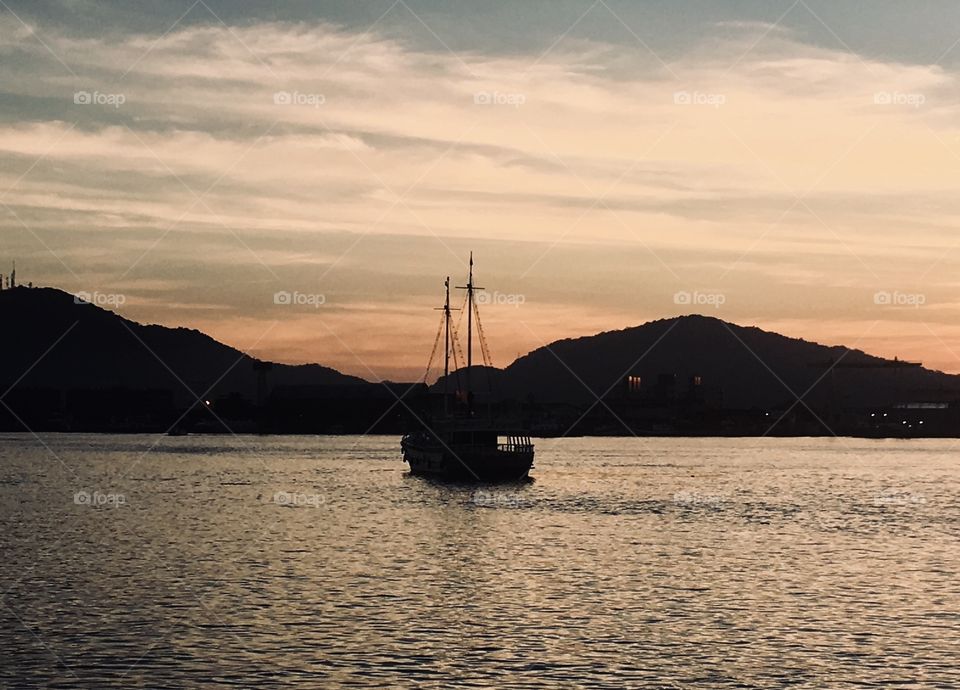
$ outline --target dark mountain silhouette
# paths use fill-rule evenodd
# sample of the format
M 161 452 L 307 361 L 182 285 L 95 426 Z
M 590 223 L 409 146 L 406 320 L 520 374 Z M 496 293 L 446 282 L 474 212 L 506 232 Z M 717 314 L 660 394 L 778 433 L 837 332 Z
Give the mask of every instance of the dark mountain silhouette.
M 195 399 L 191 393 L 209 398 L 236 393 L 250 399 L 256 398 L 257 375 L 252 366 L 259 361 L 196 330 L 139 324 L 92 304 L 78 303 L 74 296 L 54 288 L 18 288 L 0 291 L 0 317 L 4 335 L 0 339 L 0 382 L 5 390 L 16 382 L 16 389 L 92 389 L 169 390 L 178 404 L 192 403 Z M 269 374 L 271 385 L 321 385 L 364 384 L 363 380 L 317 364 L 295 366 L 275 364 Z
M 644 386 L 651 386 L 661 374 L 675 375 L 678 390 L 686 386 L 691 377 L 698 376 L 704 385 L 720 388 L 725 409 L 761 408 L 788 405 L 812 388 L 804 400 L 847 407 L 883 405 L 909 400 L 952 400 L 960 397 L 960 377 L 877 357 L 841 346 L 827 346 L 770 332 L 754 327 L 743 327 L 710 317 L 691 315 L 655 321 L 640 326 L 574 339 L 559 340 L 517 359 L 499 374 L 502 395 L 527 396 L 546 402 L 588 403 L 621 385 L 627 375 L 639 376 Z M 836 360 L 837 366 L 828 372 L 829 365 Z
M 470 372 L 476 401 L 484 412 L 516 413 L 535 425 L 562 431 L 572 424 L 581 433 L 623 433 L 624 421 L 640 433 L 763 433 L 765 416 L 791 413 L 778 432 L 788 434 L 821 433 L 821 416 L 843 432 L 889 434 L 894 421 L 912 434 L 960 434 L 960 377 L 838 346 L 827 346 L 705 316 L 688 315 L 581 338 L 560 340 L 521 357 L 504 369 L 476 367 Z M 0 292 L 0 394 L 10 389 L 0 410 L 0 427 L 69 430 L 165 430 L 178 419 L 192 429 L 227 419 L 234 428 L 281 432 L 395 433 L 421 414 L 437 413 L 444 408 L 428 401 L 425 386 L 374 384 L 320 365 L 272 365 L 264 375 L 256 370 L 264 363 L 195 330 L 139 324 L 52 288 L 17 288 Z M 898 404 L 939 402 L 942 412 L 907 415 Z M 466 371 L 451 373 L 450 392 L 463 388 Z M 799 395 L 812 409 L 790 411 Z M 197 409 L 196 395 L 210 401 L 211 410 Z M 441 380 L 430 388 L 436 394 L 444 389 Z M 598 397 L 611 405 L 593 406 Z

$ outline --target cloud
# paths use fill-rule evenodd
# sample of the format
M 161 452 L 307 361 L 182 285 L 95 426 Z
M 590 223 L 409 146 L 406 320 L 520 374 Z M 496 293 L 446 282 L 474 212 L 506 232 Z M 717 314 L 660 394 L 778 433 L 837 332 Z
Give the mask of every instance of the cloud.
M 136 33 L 100 39 L 47 25 L 33 35 L 6 14 L 0 21 L 0 51 L 14 68 L 0 74 L 0 216 L 4 253 L 31 258 L 37 282 L 64 284 L 63 262 L 79 275 L 142 293 L 130 306 L 142 317 L 176 323 L 183 304 L 196 304 L 190 323 L 228 339 L 271 317 L 261 296 L 286 283 L 339 294 L 342 310 L 326 312 L 348 340 L 370 335 L 362 322 L 378 304 L 394 333 L 371 341 L 380 361 L 405 348 L 405 329 L 430 330 L 436 277 L 461 271 L 464 252 L 482 245 L 491 261 L 511 265 L 496 276 L 537 297 L 525 307 L 548 339 L 577 329 L 558 326 L 563 308 L 582 332 L 602 322 L 614 328 L 672 312 L 660 295 L 699 283 L 731 284 L 730 319 L 768 314 L 768 301 L 800 305 L 804 289 L 826 316 L 853 316 L 826 288 L 871 290 L 876 282 L 943 281 L 956 267 L 951 250 L 956 223 L 955 167 L 960 157 L 956 73 L 939 66 L 886 61 L 801 42 L 788 28 L 745 22 L 721 24 L 711 38 L 661 64 L 648 54 L 591 38 L 562 42 L 544 56 L 429 50 L 376 30 L 363 33 L 327 23 L 188 24 L 163 33 Z M 345 349 L 309 356 L 308 315 L 271 334 L 261 347 L 356 369 Z M 144 286 L 173 279 L 167 299 Z M 410 301 L 401 317 L 387 313 Z M 91 242 L 109 252 L 91 255 Z M 208 305 L 225 306 L 220 317 Z

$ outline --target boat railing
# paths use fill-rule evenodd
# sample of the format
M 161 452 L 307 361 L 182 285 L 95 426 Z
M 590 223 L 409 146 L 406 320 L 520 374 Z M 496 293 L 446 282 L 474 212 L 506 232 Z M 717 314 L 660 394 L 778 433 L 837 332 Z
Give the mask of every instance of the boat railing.
M 532 453 L 534 449 L 533 443 L 505 443 L 497 445 L 497 450 L 501 452 L 518 453 Z

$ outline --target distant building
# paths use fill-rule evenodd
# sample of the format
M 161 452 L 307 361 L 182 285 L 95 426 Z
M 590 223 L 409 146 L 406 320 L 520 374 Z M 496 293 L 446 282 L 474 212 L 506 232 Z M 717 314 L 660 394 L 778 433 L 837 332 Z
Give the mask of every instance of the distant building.
M 689 376 L 686 387 L 679 386 L 677 373 L 663 372 L 653 377 L 644 377 L 636 371 L 626 376 L 603 397 L 599 404 L 593 406 L 577 426 L 580 433 L 621 434 L 626 430 L 636 434 L 702 433 L 718 427 L 723 401 L 722 389 L 718 386 L 706 385 L 700 373 Z

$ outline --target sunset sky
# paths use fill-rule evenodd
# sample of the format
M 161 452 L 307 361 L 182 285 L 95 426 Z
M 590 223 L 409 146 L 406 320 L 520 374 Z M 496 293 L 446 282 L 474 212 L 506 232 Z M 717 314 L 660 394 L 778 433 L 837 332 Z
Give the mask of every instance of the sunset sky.
M 316 361 L 368 379 L 421 377 L 433 342 L 445 275 L 462 284 L 469 250 L 475 253 L 487 335 L 496 365 L 559 338 L 584 335 L 692 312 L 960 372 L 960 2 L 729 1 L 725 2 L 384 0 L 327 2 L 1 0 L 0 13 L 0 272 L 15 258 L 21 281 L 122 298 L 121 314 L 138 321 L 193 327 L 257 356 L 287 362 Z M 300 293 L 304 304 L 276 304 L 277 292 Z

